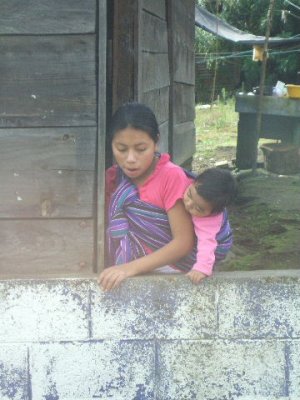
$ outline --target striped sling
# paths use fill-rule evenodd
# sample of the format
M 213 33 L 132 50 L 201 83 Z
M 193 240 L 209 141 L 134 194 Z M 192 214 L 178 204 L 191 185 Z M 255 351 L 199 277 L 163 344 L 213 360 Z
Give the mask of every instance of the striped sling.
M 119 177 L 121 180 L 119 185 L 113 194 L 110 201 L 108 227 L 107 231 L 110 265 L 119 265 L 144 256 L 155 250 L 159 249 L 171 241 L 172 236 L 167 214 L 163 209 L 140 200 L 137 187 L 121 173 Z M 221 260 L 225 258 L 232 245 L 233 239 L 232 231 L 229 223 L 227 210 L 224 210 L 222 226 L 216 237 L 218 245 L 215 251 L 216 261 Z M 197 247 L 196 242 L 193 251 L 187 256 L 177 262 L 173 267 L 187 273 L 192 267 L 196 259 L 196 251 Z
M 140 200 L 137 187 L 124 176 L 111 198 L 109 213 L 109 222 L 107 231 L 109 252 L 111 265 L 118 265 L 141 257 L 164 246 L 171 241 L 172 237 L 167 214 L 163 209 Z M 192 268 L 196 258 L 196 245 L 195 248 L 189 255 L 178 261 L 175 265 L 176 268 L 186 272 Z

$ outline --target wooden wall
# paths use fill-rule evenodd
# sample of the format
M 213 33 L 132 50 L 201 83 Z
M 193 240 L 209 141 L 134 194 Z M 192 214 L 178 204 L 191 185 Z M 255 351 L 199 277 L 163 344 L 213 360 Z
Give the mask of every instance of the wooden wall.
M 187 0 L 114 0 L 113 74 L 113 110 L 126 101 L 138 101 L 146 104 L 152 108 L 158 120 L 161 135 L 160 144 L 160 150 L 170 152 L 175 162 L 181 164 L 192 158 L 195 148 L 194 111 L 195 100 L 194 95 L 195 82 L 194 63 L 194 1 Z
M 112 32 L 113 50 L 112 67 L 106 65 L 107 29 L 106 0 L 1 0 L 0 5 L 0 203 L 0 273 L 29 274 L 68 272 L 92 273 L 103 254 L 104 230 L 104 212 L 105 122 L 106 112 L 129 100 L 137 100 L 148 104 L 157 116 L 161 133 L 161 151 L 170 151 L 176 163 L 181 163 L 192 157 L 194 146 L 194 54 L 193 50 L 194 18 L 194 4 L 192 0 L 114 0 L 112 9 L 114 25 Z M 106 94 L 107 78 L 111 89 L 112 102 Z
M 175 163 L 182 164 L 193 157 L 195 146 L 194 109 L 195 104 L 194 95 L 195 82 L 194 61 L 194 0 L 165 1 L 153 0 L 144 0 L 139 2 L 138 56 L 139 60 L 137 99 L 149 105 L 154 111 L 159 122 L 161 135 L 160 146 L 161 150 L 170 152 Z
M 98 9 L 96 0 L 1 0 L 0 7 L 0 184 L 0 273 L 6 273 L 81 272 L 85 273 L 93 270 L 95 247 L 94 233 L 97 214 L 95 183 L 97 179 L 96 166 L 101 169 L 102 158 L 96 158 L 96 149 L 99 142 L 99 126 L 103 126 L 97 102 L 97 81 L 103 78 L 97 67 L 98 63 L 105 66 L 105 45 L 100 53 L 100 63 L 96 60 L 99 42 L 96 31 L 97 9 L 104 10 L 105 1 L 99 0 Z M 99 26 L 106 32 L 106 16 L 100 14 Z
M 195 63 L 194 48 L 195 26 L 195 4 L 194 0 L 186 0 L 176 1 L 168 0 L 169 27 L 170 35 L 169 39 L 171 74 L 171 84 L 170 103 L 172 119 L 171 147 L 174 161 L 179 164 L 183 164 L 192 158 L 195 150 L 195 129 L 194 125 L 195 109 Z
M 138 58 L 139 62 L 137 99 L 151 107 L 157 118 L 159 125 L 161 137 L 160 140 L 160 151 L 169 151 L 169 106 L 170 84 L 170 78 L 167 17 L 166 2 L 157 0 L 144 0 L 139 2 Z

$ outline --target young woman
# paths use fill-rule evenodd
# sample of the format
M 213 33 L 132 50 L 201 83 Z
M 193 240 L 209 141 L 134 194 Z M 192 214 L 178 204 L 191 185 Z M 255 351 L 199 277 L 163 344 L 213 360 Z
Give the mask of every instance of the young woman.
M 137 103 L 129 103 L 122 106 L 117 110 L 112 119 L 111 130 L 112 149 L 116 164 L 107 171 L 106 178 L 107 197 L 109 206 L 108 215 L 108 227 L 107 231 L 110 262 L 111 266 L 105 269 L 99 276 L 99 283 L 104 290 L 110 290 L 119 286 L 122 281 L 129 277 L 149 272 L 163 266 L 167 266 L 185 272 L 190 270 L 195 261 L 195 241 L 191 216 L 186 212 L 183 202 L 183 195 L 187 187 L 192 181 L 179 166 L 172 163 L 168 154 L 158 154 L 159 131 L 157 122 L 153 113 L 147 106 Z

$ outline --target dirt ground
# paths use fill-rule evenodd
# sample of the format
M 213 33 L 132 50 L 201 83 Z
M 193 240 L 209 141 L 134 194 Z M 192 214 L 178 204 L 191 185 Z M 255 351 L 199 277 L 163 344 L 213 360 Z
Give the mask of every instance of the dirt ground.
M 243 171 L 237 172 L 233 169 L 238 181 L 238 194 L 235 202 L 229 209 L 231 223 L 234 231 L 234 246 L 227 260 L 220 264 L 217 269 L 222 271 L 235 270 L 280 269 L 299 269 L 300 263 L 300 174 L 286 176 L 270 173 L 260 167 L 254 176 L 251 171 Z M 216 148 L 215 156 L 211 160 L 194 159 L 193 170 L 198 171 L 213 166 L 220 161 L 227 160 L 230 167 L 234 168 L 235 148 Z

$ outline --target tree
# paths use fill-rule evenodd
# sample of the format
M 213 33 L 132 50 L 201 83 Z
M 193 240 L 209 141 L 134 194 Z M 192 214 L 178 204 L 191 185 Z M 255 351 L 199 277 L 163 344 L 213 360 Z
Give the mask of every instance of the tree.
M 248 0 L 198 0 L 197 3 L 238 29 L 257 35 L 265 35 L 269 0 L 262 0 L 258 1 Z M 213 68 L 213 55 L 220 50 L 230 52 L 242 52 L 248 50 L 249 52 L 248 56 L 242 59 L 242 75 L 241 79 L 244 83 L 247 90 L 258 85 L 260 70 L 260 63 L 253 62 L 249 46 L 237 46 L 231 42 L 223 40 L 205 32 L 199 28 L 196 28 L 196 53 L 202 53 L 207 63 L 208 67 Z M 285 46 L 279 47 L 270 51 L 267 67 L 266 83 L 274 86 L 277 80 L 281 80 L 287 83 L 296 83 L 297 72 L 300 68 L 299 45 L 289 47 Z M 300 11 L 295 7 L 285 0 L 277 0 L 273 20 L 271 32 L 271 36 L 289 37 L 300 34 Z M 300 7 L 300 0 L 293 0 L 295 5 Z M 225 61 L 218 59 L 219 69 Z

